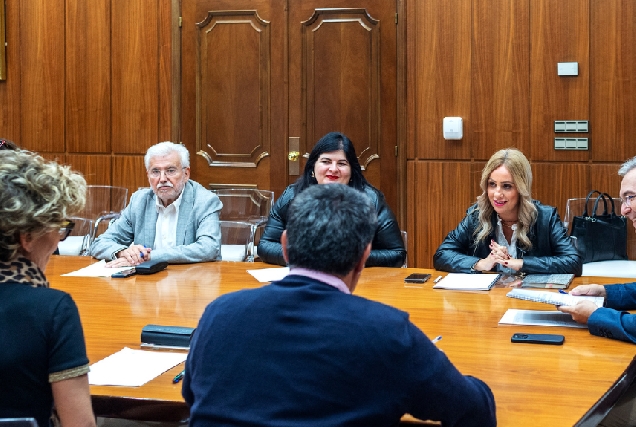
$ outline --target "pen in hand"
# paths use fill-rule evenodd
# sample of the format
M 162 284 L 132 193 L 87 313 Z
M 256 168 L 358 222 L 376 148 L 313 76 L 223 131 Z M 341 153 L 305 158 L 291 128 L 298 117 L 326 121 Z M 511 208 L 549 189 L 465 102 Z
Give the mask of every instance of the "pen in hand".
M 175 384 L 177 384 L 183 377 L 185 373 L 185 369 L 184 369 L 174 377 L 172 382 Z

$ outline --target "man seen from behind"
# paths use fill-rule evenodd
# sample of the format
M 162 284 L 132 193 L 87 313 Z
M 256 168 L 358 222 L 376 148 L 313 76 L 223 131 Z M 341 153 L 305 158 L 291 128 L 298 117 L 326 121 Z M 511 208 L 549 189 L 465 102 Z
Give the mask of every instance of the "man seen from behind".
M 375 210 L 365 195 L 343 184 L 312 185 L 297 196 L 290 207 L 289 220 L 280 242 L 291 272 L 283 279 L 259 288 L 239 291 L 221 296 L 207 307 L 193 336 L 187 361 L 182 393 L 190 409 L 190 426 L 394 426 L 406 412 L 420 419 L 439 420 L 445 426 L 496 426 L 494 398 L 488 386 L 477 378 L 462 375 L 428 337 L 409 321 L 408 314 L 386 305 L 352 295 L 369 254 L 377 223 Z

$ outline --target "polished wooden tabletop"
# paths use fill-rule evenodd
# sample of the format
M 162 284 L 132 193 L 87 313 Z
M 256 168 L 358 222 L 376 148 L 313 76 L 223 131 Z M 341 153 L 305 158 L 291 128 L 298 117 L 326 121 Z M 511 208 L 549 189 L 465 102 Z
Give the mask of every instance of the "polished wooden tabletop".
M 587 329 L 551 327 L 498 325 L 498 321 L 508 308 L 550 310 L 549 305 L 506 298 L 507 289 L 493 289 L 487 292 L 467 292 L 432 289 L 432 280 L 418 288 L 404 286 L 403 277 L 413 272 L 428 272 L 437 278 L 438 272 L 422 269 L 369 268 L 364 270 L 355 294 L 388 304 L 408 312 L 413 322 L 431 338 L 440 335 L 444 338 L 437 344 L 462 373 L 479 377 L 490 386 L 495 396 L 499 427 L 596 425 L 604 407 L 611 404 L 635 373 L 632 364 L 636 349 L 633 344 L 590 335 Z M 45 272 L 52 286 L 70 293 L 78 306 L 86 338 L 89 360 L 93 363 L 126 347 L 139 348 L 141 328 L 148 324 L 174 325 L 195 327 L 206 306 L 218 296 L 235 290 L 263 286 L 248 273 L 246 269 L 272 267 L 265 264 L 220 262 L 170 266 L 165 271 L 149 276 L 133 276 L 125 279 L 70 277 L 60 276 L 96 261 L 88 257 L 53 256 Z M 172 385 L 172 378 L 182 369 L 181 365 L 141 387 L 120 387 L 90 386 L 97 415 L 142 419 L 177 420 L 187 417 L 187 409 L 181 396 L 181 385 Z M 510 337 L 514 332 L 557 333 L 566 336 L 563 346 L 510 343 Z M 581 277 L 575 279 L 573 286 L 585 283 L 615 283 L 624 281 L 616 278 Z

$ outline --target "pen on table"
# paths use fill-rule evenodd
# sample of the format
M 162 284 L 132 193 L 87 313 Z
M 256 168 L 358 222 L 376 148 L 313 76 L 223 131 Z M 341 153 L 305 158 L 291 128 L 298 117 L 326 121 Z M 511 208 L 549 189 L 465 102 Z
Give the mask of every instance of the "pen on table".
M 442 278 L 442 277 L 441 275 L 437 277 L 434 281 L 434 283 L 438 283 Z
M 442 336 L 440 335 L 431 340 L 432 343 L 434 344 L 441 340 L 442 338 Z
M 185 369 L 184 369 L 173 378 L 173 383 L 175 384 L 179 382 L 183 377 L 185 373 Z
M 567 292 L 562 289 L 559 289 L 559 293 L 562 294 L 568 294 Z

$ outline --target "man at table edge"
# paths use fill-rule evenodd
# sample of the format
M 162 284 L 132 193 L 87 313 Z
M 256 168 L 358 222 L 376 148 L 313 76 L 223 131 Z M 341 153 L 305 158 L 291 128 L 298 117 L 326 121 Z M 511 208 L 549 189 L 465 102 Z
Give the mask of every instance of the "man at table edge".
M 561 306 L 558 310 L 571 314 L 573 319 L 579 323 L 587 323 L 590 333 L 594 335 L 636 343 L 636 315 L 622 310 L 636 309 L 636 282 L 631 283 L 607 285 L 590 284 L 578 286 L 571 291 L 571 295 L 605 296 L 605 306 L 600 308 L 590 301 L 583 301 L 573 306 Z M 636 156 L 623 163 L 618 172 L 622 178 L 620 191 L 621 205 L 621 214 L 628 218 L 636 230 Z
M 579 323 L 587 324 L 591 334 L 636 343 L 636 314 L 631 314 L 623 310 L 636 309 L 636 282 L 631 283 L 606 285 L 591 284 L 578 286 L 571 291 L 571 295 L 580 295 L 601 296 L 605 297 L 605 307 L 600 308 L 590 301 L 583 301 L 573 306 L 560 306 L 559 310 L 571 314 L 573 319 Z M 636 156 L 623 163 L 618 172 L 622 178 L 620 191 L 621 205 L 621 214 L 628 218 L 636 230 Z M 601 427 L 615 427 L 636 425 L 636 383 L 632 383 L 616 403 L 608 414 L 597 426 Z
M 190 164 L 189 153 L 185 146 L 166 141 L 151 146 L 147 151 L 144 160 L 150 187 L 140 189 L 133 194 L 128 205 L 122 212 L 120 217 L 101 235 L 91 245 L 90 254 L 96 258 L 109 260 L 108 267 L 134 266 L 149 260 L 164 261 L 171 263 L 188 263 L 220 260 L 221 233 L 219 221 L 219 213 L 223 205 L 217 196 L 190 178 Z
M 488 386 L 477 378 L 462 375 L 425 334 L 409 321 L 408 314 L 387 305 L 352 295 L 369 254 L 377 225 L 377 215 L 369 199 L 357 190 L 341 184 L 313 185 L 298 195 L 290 206 L 289 220 L 280 240 L 291 273 L 283 279 L 255 289 L 248 289 L 220 296 L 207 307 L 193 336 L 186 366 L 182 393 L 190 409 L 190 427 L 216 424 L 261 426 L 276 425 L 350 425 L 383 426 L 397 424 L 405 412 L 421 419 L 440 420 L 444 426 L 495 426 L 496 422 L 494 397 Z

